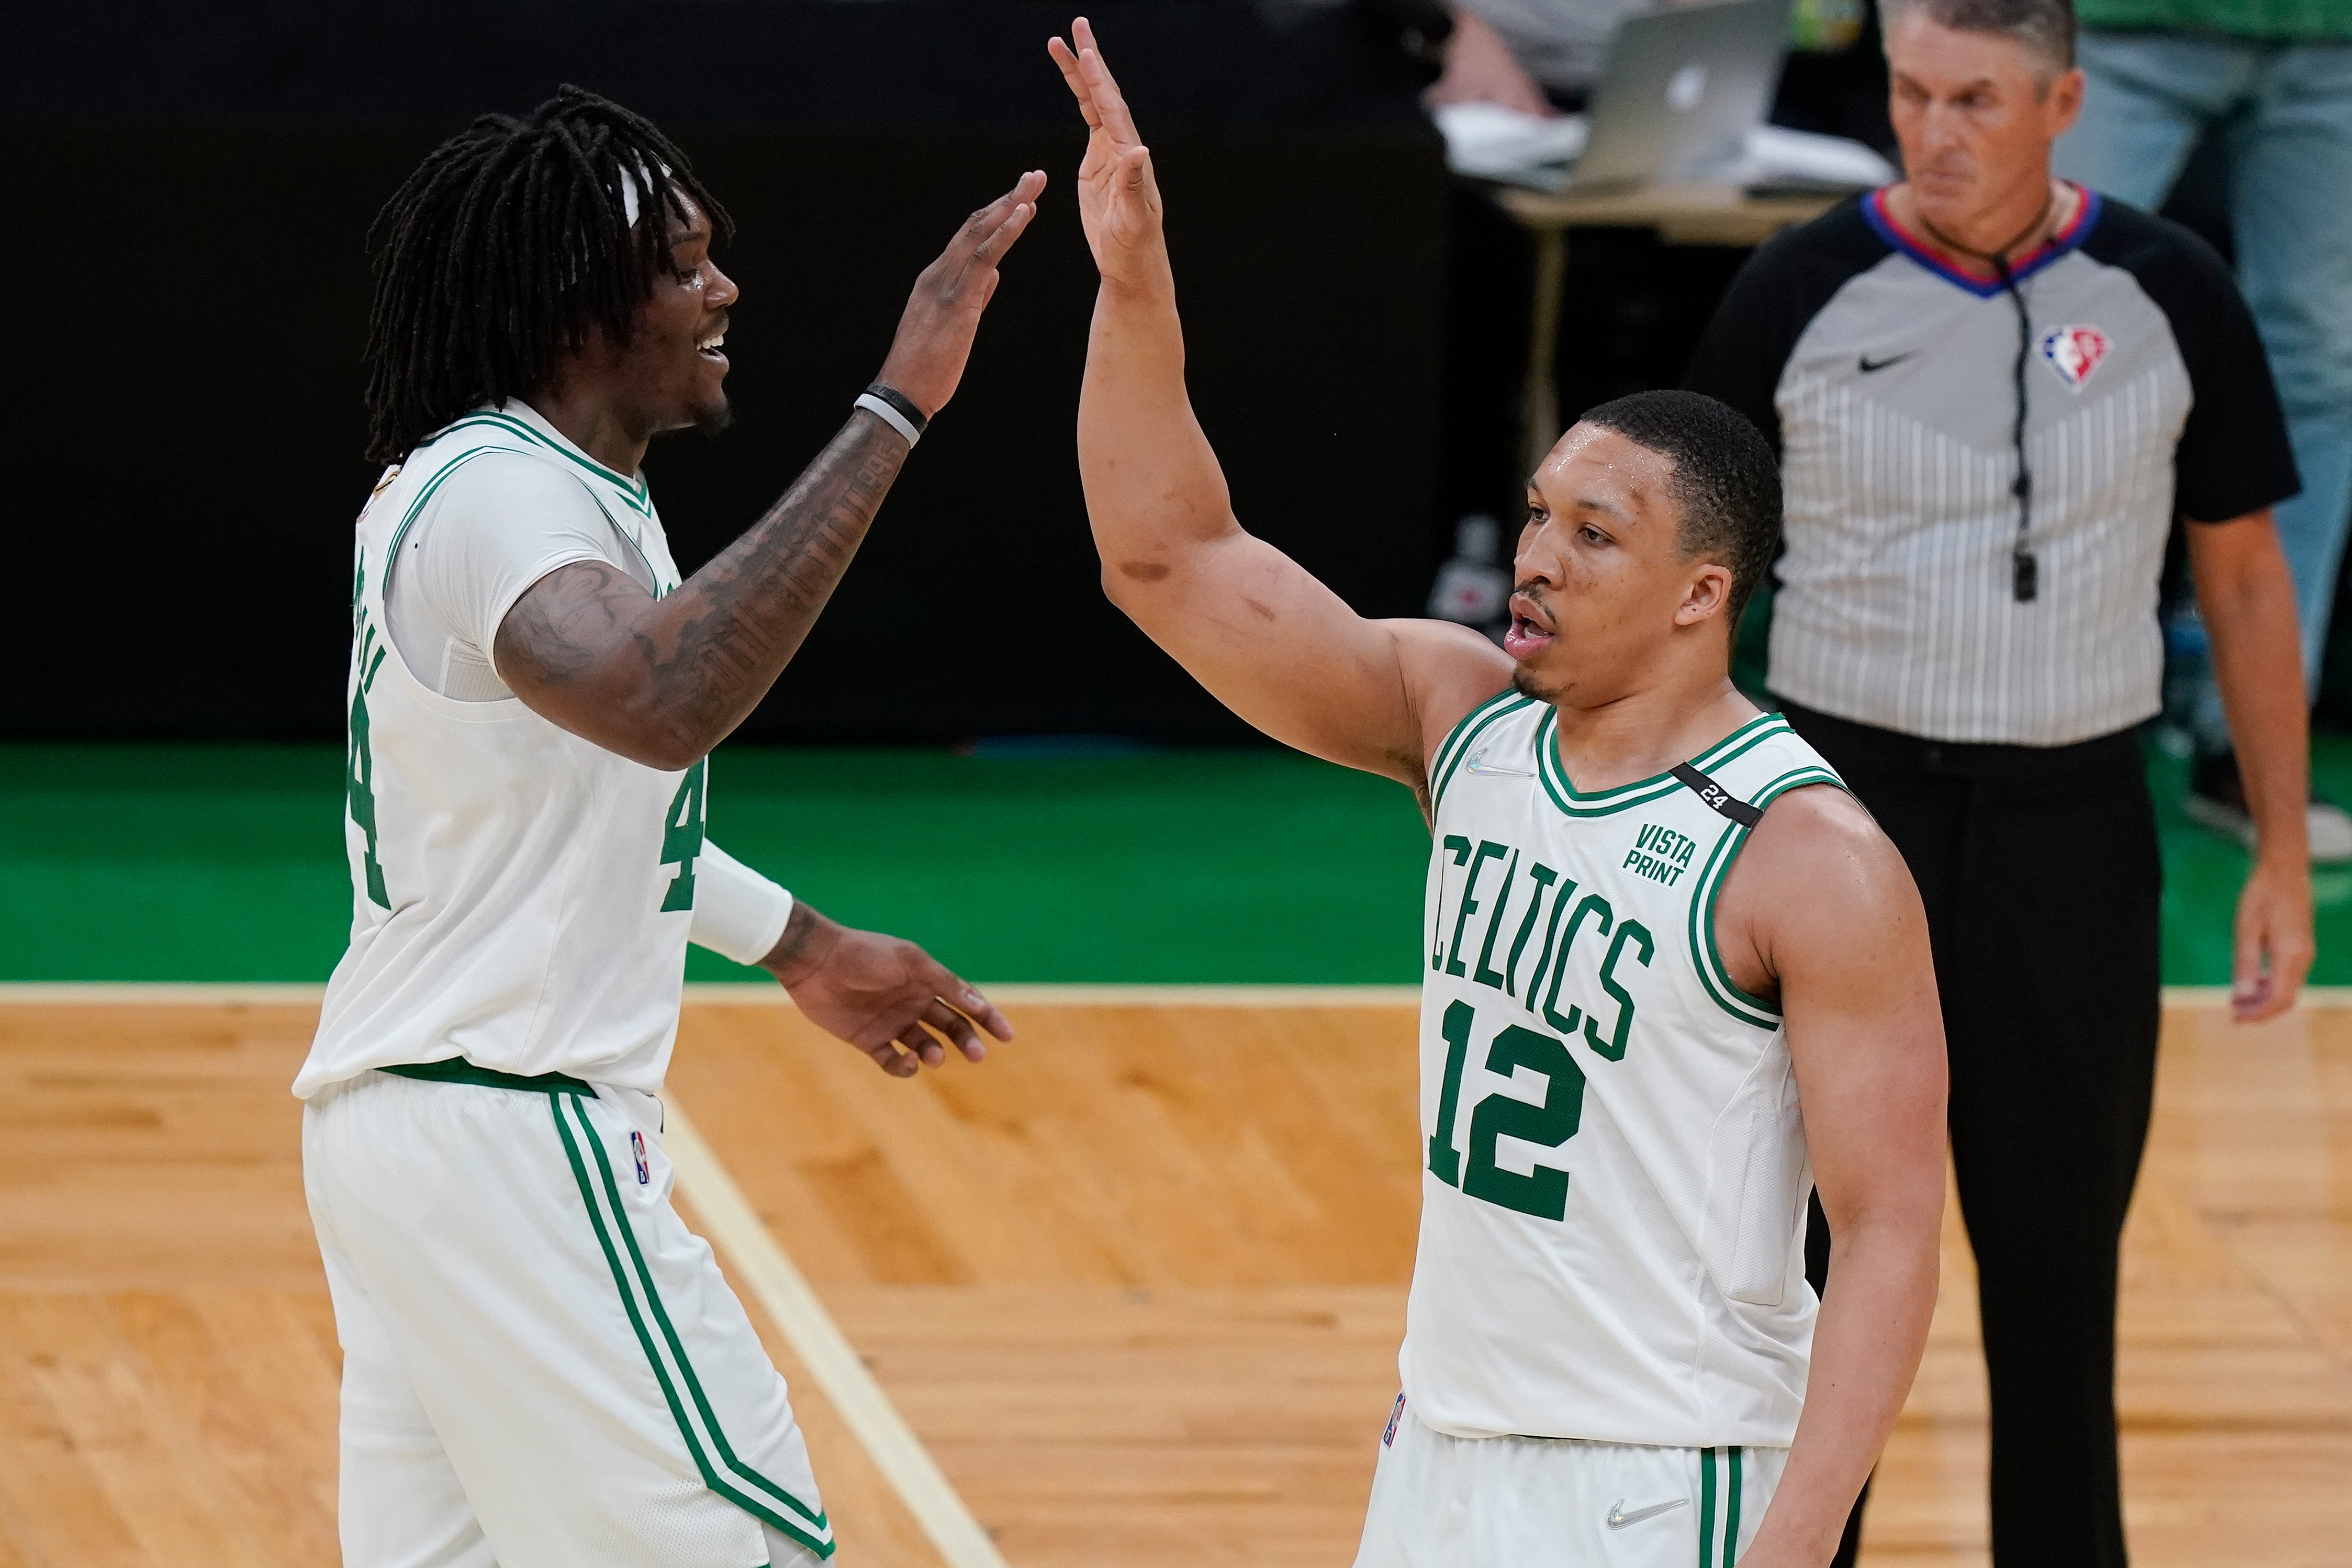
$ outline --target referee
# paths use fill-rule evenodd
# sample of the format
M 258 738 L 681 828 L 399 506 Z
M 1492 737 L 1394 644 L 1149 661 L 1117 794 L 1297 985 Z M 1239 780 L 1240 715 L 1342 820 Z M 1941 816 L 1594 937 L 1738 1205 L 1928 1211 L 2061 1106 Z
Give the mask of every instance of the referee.
M 1762 247 L 1739 274 L 1696 354 L 1687 384 L 1740 408 L 1780 446 L 1787 542 L 1771 630 L 1769 685 L 1800 732 L 1836 765 L 1905 854 L 1927 907 L 1949 1045 L 1951 1146 L 1979 1286 L 1991 1404 L 1991 1534 L 1997 1568 L 2100 1568 L 2125 1563 L 2112 1387 L 2118 1244 L 2149 1118 L 2159 1011 L 2159 864 L 2137 728 L 2160 710 L 2158 582 L 2175 515 L 2187 520 L 2187 553 L 2259 836 L 2238 912 L 2233 1005 L 2240 1020 L 2267 1018 L 2291 1006 L 2314 950 L 2305 839 L 2307 742 L 2294 595 L 2268 510 L 2299 488 L 2277 397 L 2250 314 L 2221 258 L 2187 231 L 2050 176 L 2049 151 L 2082 102 L 2069 0 L 1883 0 L 1894 121 L 1907 176 Z

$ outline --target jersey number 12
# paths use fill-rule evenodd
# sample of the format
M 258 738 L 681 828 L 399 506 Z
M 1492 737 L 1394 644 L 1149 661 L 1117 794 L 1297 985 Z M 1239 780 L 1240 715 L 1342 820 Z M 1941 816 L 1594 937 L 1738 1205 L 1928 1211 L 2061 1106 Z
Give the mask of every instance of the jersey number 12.
M 1544 1076 L 1547 1081 L 1540 1104 L 1497 1091 L 1482 1099 L 1471 1116 L 1467 1170 L 1453 1142 L 1461 1089 L 1475 1015 L 1470 1004 L 1457 1001 L 1447 1005 L 1440 1028 L 1448 1047 L 1435 1127 L 1428 1143 L 1428 1168 L 1437 1178 L 1475 1198 L 1537 1217 L 1558 1221 L 1563 1219 L 1570 1178 L 1566 1170 L 1538 1164 L 1524 1175 L 1500 1168 L 1495 1160 L 1497 1139 L 1507 1136 L 1549 1150 L 1564 1143 L 1579 1131 L 1587 1079 L 1561 1039 L 1519 1026 L 1506 1026 L 1491 1041 L 1484 1065 L 1488 1072 L 1509 1078 L 1522 1066 Z

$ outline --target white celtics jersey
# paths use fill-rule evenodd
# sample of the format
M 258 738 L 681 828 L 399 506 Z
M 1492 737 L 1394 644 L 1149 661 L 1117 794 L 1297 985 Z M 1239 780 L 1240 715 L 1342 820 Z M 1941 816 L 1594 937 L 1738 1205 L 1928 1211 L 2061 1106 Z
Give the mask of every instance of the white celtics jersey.
M 463 701 L 436 693 L 412 673 L 386 635 L 385 575 L 407 531 L 475 463 L 544 462 L 583 484 L 632 548 L 656 594 L 673 590 L 680 579 L 645 484 L 600 467 L 535 419 L 488 409 L 461 419 L 422 444 L 381 485 L 357 524 L 345 826 L 354 899 L 351 945 L 329 983 L 319 1032 L 294 1089 L 301 1097 L 371 1068 L 463 1057 L 478 1066 L 526 1076 L 554 1072 L 649 1092 L 658 1089 L 675 1037 L 704 819 L 705 762 L 681 773 L 652 770 L 567 732 L 516 700 Z
M 1811 1173 L 1785 1037 L 1776 1010 L 1733 985 L 1715 949 L 1713 905 L 1758 807 L 1791 788 L 1839 780 L 1777 714 L 1757 718 L 1687 764 L 1727 793 L 1729 816 L 1674 772 L 1608 791 L 1580 794 L 1559 768 L 1549 705 L 1507 691 L 1470 714 L 1444 742 L 1432 770 L 1435 844 L 1427 891 L 1429 954 L 1421 1026 L 1421 1109 L 1425 1144 L 1423 1215 L 1401 1367 L 1411 1409 L 1431 1428 L 1465 1437 L 1513 1435 L 1691 1447 L 1789 1445 L 1803 1397 L 1816 1298 L 1802 1276 L 1802 1231 Z

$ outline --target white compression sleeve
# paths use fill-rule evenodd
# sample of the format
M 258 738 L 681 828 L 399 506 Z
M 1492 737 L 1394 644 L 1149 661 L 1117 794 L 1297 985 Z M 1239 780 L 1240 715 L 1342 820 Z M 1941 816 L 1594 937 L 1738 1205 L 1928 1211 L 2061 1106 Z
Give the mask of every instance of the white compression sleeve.
M 781 938 L 794 905 L 793 896 L 778 884 L 761 875 L 706 838 L 695 861 L 695 900 L 689 933 L 689 941 L 741 964 L 755 965 L 770 952 Z

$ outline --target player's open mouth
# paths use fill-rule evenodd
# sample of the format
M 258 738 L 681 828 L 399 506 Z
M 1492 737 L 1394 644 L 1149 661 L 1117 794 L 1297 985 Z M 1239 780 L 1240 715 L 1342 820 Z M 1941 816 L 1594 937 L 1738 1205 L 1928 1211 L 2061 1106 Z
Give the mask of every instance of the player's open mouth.
M 1510 602 L 1511 620 L 1503 643 L 1504 650 L 1515 659 L 1523 660 L 1535 655 L 1549 646 L 1556 634 L 1536 618 L 1538 609 L 1525 595 L 1514 595 Z
M 697 352 L 704 357 L 723 365 L 728 363 L 726 356 L 719 351 L 724 341 L 724 330 L 707 335 L 697 342 Z

